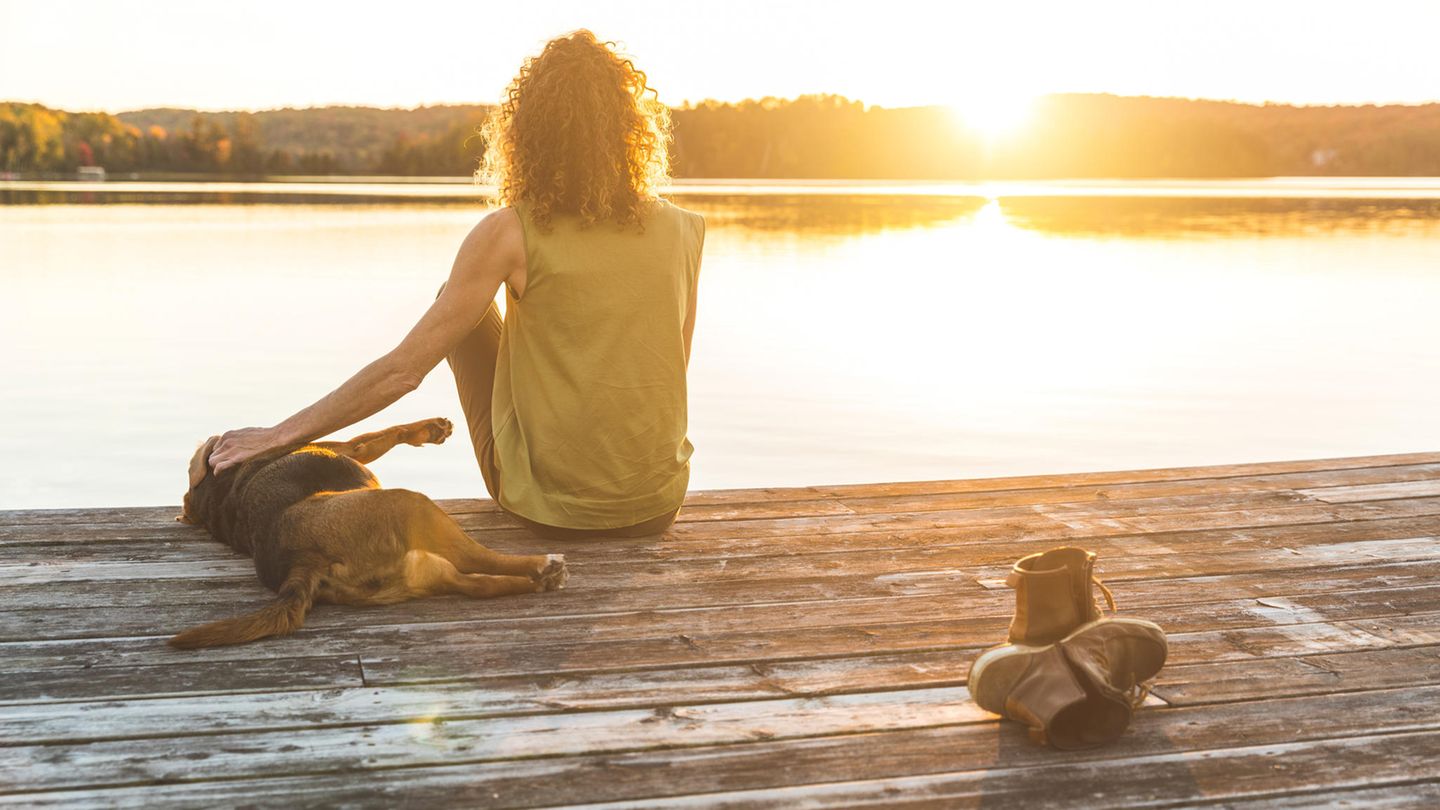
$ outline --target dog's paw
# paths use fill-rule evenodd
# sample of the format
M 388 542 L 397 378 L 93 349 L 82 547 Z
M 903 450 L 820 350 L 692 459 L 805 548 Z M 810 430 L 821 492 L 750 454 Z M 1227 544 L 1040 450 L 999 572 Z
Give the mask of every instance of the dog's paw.
M 548 554 L 547 559 L 547 564 L 538 574 L 537 579 L 543 590 L 547 591 L 563 589 L 568 579 L 568 571 L 563 554 Z
M 410 426 L 406 433 L 405 442 L 417 447 L 423 444 L 441 444 L 453 433 L 453 425 L 449 419 L 443 418 L 434 418 L 416 423 Z

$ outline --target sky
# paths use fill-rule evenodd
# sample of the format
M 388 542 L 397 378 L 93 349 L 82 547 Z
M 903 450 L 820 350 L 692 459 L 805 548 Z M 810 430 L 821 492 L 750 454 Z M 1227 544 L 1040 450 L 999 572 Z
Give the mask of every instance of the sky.
M 886 0 L 813 2 L 750 0 L 604 2 L 600 0 L 389 2 L 305 0 L 210 3 L 170 0 L 0 0 L 0 100 L 33 101 L 61 109 L 119 111 L 158 106 L 221 110 L 351 104 L 387 107 L 495 102 L 523 60 L 551 37 L 583 26 L 621 44 L 667 103 L 828 92 L 887 107 L 935 104 L 984 107 L 1051 92 L 1093 92 L 1310 104 L 1416 103 L 1440 100 L 1433 34 L 1440 29 L 1440 2 L 1265 0 L 1191 2 L 960 2 L 956 0 Z

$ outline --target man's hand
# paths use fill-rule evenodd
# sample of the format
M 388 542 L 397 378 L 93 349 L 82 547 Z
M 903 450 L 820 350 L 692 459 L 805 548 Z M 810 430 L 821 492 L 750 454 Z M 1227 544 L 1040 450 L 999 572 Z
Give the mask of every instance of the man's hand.
M 208 462 L 216 474 L 242 463 L 265 451 L 282 445 L 286 443 L 274 428 L 260 428 L 251 427 L 225 432 L 210 454 Z

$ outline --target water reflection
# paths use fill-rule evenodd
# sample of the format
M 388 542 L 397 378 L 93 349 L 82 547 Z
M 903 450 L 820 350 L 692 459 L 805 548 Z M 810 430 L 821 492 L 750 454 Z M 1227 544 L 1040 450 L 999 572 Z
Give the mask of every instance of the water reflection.
M 706 215 L 708 227 L 732 227 L 758 231 L 785 232 L 794 234 L 855 235 L 901 229 L 942 225 L 973 216 L 985 206 L 987 199 L 980 197 L 928 197 L 856 196 L 851 197 L 784 195 L 718 197 L 681 194 L 674 197 L 676 203 Z
M 1023 228 L 1056 235 L 1144 238 L 1171 238 L 1196 235 L 1235 236 L 1299 236 L 1342 233 L 1390 233 L 1418 235 L 1435 234 L 1440 228 L 1440 199 L 1251 198 L 1073 197 L 1002 197 L 1000 205 L 1009 222 Z
M 1412 451 L 1440 445 L 1440 320 L 1433 315 L 1440 298 L 1440 214 L 1434 201 L 1278 197 L 1226 199 L 865 194 L 812 196 L 707 194 L 679 199 L 708 216 L 709 230 L 690 380 L 694 488 L 1035 474 Z M 184 486 L 184 464 L 198 440 L 223 428 L 271 423 L 322 394 L 396 343 L 432 299 L 463 237 L 485 211 L 478 201 L 381 204 L 351 200 L 349 205 L 0 205 L 1 373 L 11 384 L 0 404 L 0 455 L 13 461 L 0 482 L 0 507 L 174 504 Z M 469 448 L 457 440 L 440 447 L 396 451 L 377 466 L 382 481 L 443 498 L 484 492 Z M 443 365 L 417 392 L 353 432 L 438 415 L 461 418 Z
M 848 184 L 819 181 L 758 185 L 729 181 L 677 183 L 669 197 L 705 214 L 712 224 L 811 235 L 853 235 L 952 223 L 978 213 L 989 201 L 997 201 L 1006 220 L 1020 228 L 1058 235 L 1143 238 L 1246 234 L 1300 236 L 1339 232 L 1431 234 L 1440 222 L 1440 188 L 1432 178 L 1280 178 L 1248 184 L 1237 181 L 1108 181 L 1029 183 L 974 183 Z M 0 181 L 0 205 L 273 205 L 422 206 L 477 210 L 487 202 L 489 189 L 462 181 L 398 182 L 365 177 L 351 182 L 126 182 L 100 183 Z

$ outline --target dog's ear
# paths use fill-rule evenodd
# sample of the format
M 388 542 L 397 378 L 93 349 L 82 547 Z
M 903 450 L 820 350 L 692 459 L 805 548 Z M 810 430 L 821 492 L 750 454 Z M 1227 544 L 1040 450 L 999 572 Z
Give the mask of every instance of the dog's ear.
M 208 460 L 210 454 L 221 437 L 217 435 L 209 438 L 196 452 L 189 465 L 189 487 L 192 491 L 205 477 L 209 471 Z

